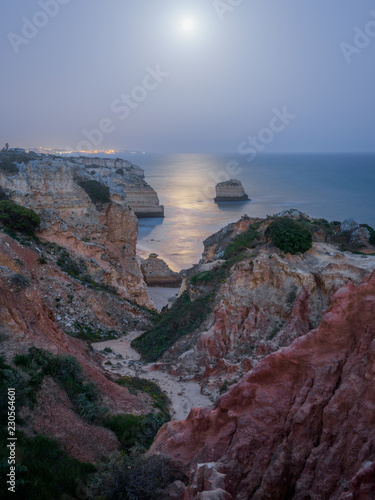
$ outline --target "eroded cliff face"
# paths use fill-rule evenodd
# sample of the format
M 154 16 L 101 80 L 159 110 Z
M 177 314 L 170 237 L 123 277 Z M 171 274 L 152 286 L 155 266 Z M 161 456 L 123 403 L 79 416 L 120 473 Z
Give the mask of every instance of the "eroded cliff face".
M 27 354 L 30 347 L 41 348 L 55 355 L 73 355 L 80 364 L 88 381 L 93 382 L 99 390 L 101 405 L 108 408 L 108 414 L 127 413 L 146 413 L 152 410 L 152 400 L 146 395 L 133 395 L 107 377 L 100 366 L 101 357 L 93 353 L 88 344 L 72 336 L 75 320 L 84 325 L 91 325 L 92 329 L 125 331 L 139 322 L 144 322 L 141 311 L 116 295 L 87 287 L 61 270 L 53 261 L 40 262 L 40 248 L 44 248 L 43 244 L 27 242 L 28 246 L 0 232 L 0 354 L 13 366 L 14 355 Z M 81 461 L 98 462 L 112 451 L 120 450 L 120 443 L 112 432 L 98 425 L 90 424 L 78 415 L 67 395 L 57 383 L 49 377 L 45 377 L 37 395 L 36 405 L 32 410 L 26 406 L 17 408 L 25 423 L 17 428 L 29 434 L 36 432 L 59 440 L 67 453 Z
M 118 202 L 108 199 L 100 203 L 82 187 L 82 181 L 91 181 L 93 177 L 81 163 L 44 156 L 38 159 L 17 165 L 19 171 L 0 171 L 0 185 L 5 193 L 18 204 L 32 209 L 41 216 L 41 224 L 36 238 L 2 229 L 0 233 L 0 354 L 21 379 L 31 376 L 15 365 L 15 355 L 28 355 L 30 347 L 37 348 L 57 356 L 73 356 L 82 368 L 86 383 L 94 385 L 98 391 L 97 407 L 103 409 L 103 419 L 98 417 L 95 424 L 83 416 L 62 385 L 50 375 L 43 374 L 41 383 L 36 390 L 34 407 L 29 407 L 28 400 L 16 408 L 24 422 L 18 429 L 31 436 L 37 433 L 57 439 L 69 455 L 83 462 L 99 463 L 103 457 L 121 449 L 121 445 L 114 433 L 103 426 L 104 419 L 112 415 L 131 413 L 144 414 L 153 410 L 153 402 L 149 396 L 141 392 L 136 396 L 113 381 L 117 378 L 106 374 L 100 365 L 103 361 L 100 355 L 93 352 L 88 341 L 116 338 L 131 331 L 151 327 L 151 313 L 141 306 L 152 306 L 136 255 L 138 224 L 137 217 L 125 201 Z
M 186 281 L 186 289 L 193 301 L 200 297 L 212 297 L 212 311 L 199 329 L 191 334 L 184 336 L 159 360 L 158 367 L 176 375 L 199 380 L 204 393 L 214 397 L 237 381 L 267 355 L 289 345 L 297 338 L 319 326 L 323 313 L 331 304 L 332 297 L 339 288 L 350 282 L 357 285 L 375 269 L 375 257 L 371 255 L 361 255 L 340 251 L 337 245 L 325 242 L 324 234 L 317 233 L 312 249 L 302 255 L 285 255 L 268 242 L 265 233 L 271 221 L 245 219 L 229 226 L 208 240 L 201 263 L 190 272 Z M 245 232 L 254 221 L 258 223 L 259 237 L 241 257 L 233 260 L 227 273 L 222 271 L 228 263 L 223 258 L 224 250 L 230 243 L 234 236 Z
M 125 202 L 121 203 L 94 204 L 86 192 L 77 182 L 92 179 L 84 166 L 70 161 L 43 157 L 42 159 L 19 165 L 19 173 L 11 176 L 0 171 L 0 182 L 2 187 L 11 193 L 11 198 L 19 204 L 35 210 L 41 217 L 42 221 L 38 235 L 41 239 L 53 242 L 67 249 L 78 258 L 84 260 L 89 274 L 98 282 L 115 287 L 120 296 L 129 300 L 136 300 L 140 305 L 152 306 L 146 291 L 146 286 L 136 256 L 136 246 L 138 230 L 137 218 L 132 210 Z
M 144 171 L 139 167 L 132 164 L 131 162 L 119 159 L 114 160 L 108 159 L 77 157 L 72 159 L 75 163 L 84 165 L 92 177 L 104 183 L 110 188 L 111 194 L 111 199 L 119 203 L 125 203 L 134 211 L 138 218 L 153 217 L 164 217 L 164 206 L 160 205 L 158 196 L 154 189 L 144 180 Z
M 150 452 L 164 453 L 183 463 L 190 476 L 188 488 L 180 484 L 173 487 L 180 493 L 174 498 L 195 499 L 282 499 L 286 498 L 320 500 L 366 499 L 374 495 L 375 435 L 372 431 L 375 423 L 375 271 L 358 286 L 350 282 L 341 288 L 332 296 L 330 309 L 325 313 L 319 327 L 262 360 L 221 398 L 214 408 L 193 409 L 186 421 L 169 423 L 160 430 Z

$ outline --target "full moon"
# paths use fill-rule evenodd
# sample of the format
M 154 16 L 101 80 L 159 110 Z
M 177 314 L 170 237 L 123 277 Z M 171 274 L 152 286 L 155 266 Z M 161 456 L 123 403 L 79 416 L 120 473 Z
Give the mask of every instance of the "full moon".
M 183 31 L 187 32 L 191 32 L 192 31 L 194 27 L 194 23 L 191 19 L 187 18 L 185 19 L 184 19 L 182 23 L 182 27 Z

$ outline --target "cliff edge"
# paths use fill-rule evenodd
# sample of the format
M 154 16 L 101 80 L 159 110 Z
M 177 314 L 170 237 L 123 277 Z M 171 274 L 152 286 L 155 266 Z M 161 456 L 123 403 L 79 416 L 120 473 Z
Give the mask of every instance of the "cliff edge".
M 339 289 L 332 299 L 332 305 L 324 315 L 320 326 L 285 348 L 267 357 L 226 393 L 212 409 L 193 409 L 186 421 L 169 423 L 160 430 L 151 451 L 165 453 L 184 464 L 189 476 L 189 485 L 181 489 L 179 498 L 190 499 L 217 498 L 242 500 L 271 498 L 276 499 L 368 499 L 374 494 L 375 436 L 370 430 L 374 424 L 375 393 L 374 389 L 375 343 L 375 272 L 357 287 L 350 283 Z

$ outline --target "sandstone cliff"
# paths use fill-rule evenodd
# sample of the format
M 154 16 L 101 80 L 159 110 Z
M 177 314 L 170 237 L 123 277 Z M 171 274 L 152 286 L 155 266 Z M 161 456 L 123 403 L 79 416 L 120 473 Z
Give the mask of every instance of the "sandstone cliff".
M 333 241 L 326 243 L 327 239 L 335 240 L 335 233 L 327 235 L 316 222 L 313 248 L 303 255 L 285 255 L 269 242 L 266 235 L 271 220 L 250 219 L 245 217 L 206 240 L 202 262 L 189 271 L 183 288 L 191 300 L 191 307 L 204 301 L 206 318 L 198 329 L 180 337 L 174 344 L 158 361 L 158 368 L 176 375 L 200 381 L 203 393 L 215 397 L 237 381 L 267 355 L 289 345 L 297 338 L 318 327 L 323 313 L 331 304 L 332 297 L 338 289 L 349 282 L 357 285 L 375 269 L 375 256 L 341 251 Z M 244 235 L 256 224 L 256 237 L 242 253 L 228 258 L 228 252 L 238 236 Z M 171 323 L 182 306 L 177 303 L 175 312 L 170 319 Z
M 90 181 L 92 177 L 83 166 L 71 161 L 49 157 L 43 158 L 18 165 L 19 172 L 13 176 L 0 171 L 0 184 L 10 195 L 13 200 L 23 206 L 31 208 L 40 214 L 42 221 L 39 234 L 40 238 L 57 244 L 67 249 L 78 258 L 84 260 L 87 272 L 95 281 L 115 287 L 120 296 L 126 299 L 135 300 L 142 305 L 151 305 L 147 295 L 146 288 L 140 268 L 136 258 L 136 246 L 138 230 L 137 218 L 127 204 L 114 202 L 101 205 L 93 202 L 85 190 L 80 186 L 79 182 Z
M 109 414 L 126 413 L 146 413 L 152 409 L 152 400 L 146 395 L 139 394 L 135 396 L 109 379 L 100 367 L 100 356 L 94 354 L 87 343 L 74 337 L 81 333 L 104 332 L 122 333 L 137 325 L 146 324 L 143 313 L 135 306 L 110 292 L 85 286 L 65 272 L 53 261 L 53 254 L 49 254 L 46 244 L 32 242 L 28 240 L 18 241 L 0 231 L 0 355 L 4 356 L 7 363 L 13 365 L 14 355 L 27 354 L 30 347 L 42 348 L 55 355 L 73 355 L 80 364 L 87 379 L 99 389 L 101 405 L 107 407 Z M 25 422 L 17 428 L 32 436 L 34 432 L 58 439 L 68 454 L 82 461 L 98 462 L 113 451 L 120 449 L 120 443 L 112 432 L 96 424 L 90 424 L 78 415 L 66 394 L 52 378 L 46 376 L 36 396 L 36 403 L 33 409 L 18 405 L 17 413 Z M 40 260 L 42 248 L 47 259 Z M 78 321 L 79 329 L 74 330 Z M 21 402 L 21 392 L 17 402 Z
M 224 182 L 222 182 L 216 185 L 216 196 L 214 200 L 215 202 L 232 201 L 247 201 L 249 198 L 245 192 L 244 188 L 242 184 L 238 179 L 232 179 Z
M 108 159 L 78 157 L 70 159 L 78 164 L 83 164 L 92 177 L 92 178 L 104 183 L 110 188 L 111 199 L 119 203 L 125 203 L 134 211 L 138 218 L 153 217 L 164 217 L 164 206 L 160 205 L 158 196 L 154 189 L 144 180 L 144 171 L 139 167 L 132 164 L 131 162 L 119 159 L 114 160 Z
M 186 421 L 169 423 L 160 430 L 151 451 L 165 453 L 184 464 L 190 475 L 188 488 L 179 483 L 173 487 L 180 493 L 173 498 L 196 499 L 302 499 L 320 500 L 371 499 L 375 490 L 375 436 L 373 432 L 375 400 L 374 384 L 375 370 L 375 272 L 357 287 L 352 282 L 339 289 L 332 298 L 331 307 L 324 315 L 319 327 L 263 360 L 224 395 L 212 409 L 193 409 Z

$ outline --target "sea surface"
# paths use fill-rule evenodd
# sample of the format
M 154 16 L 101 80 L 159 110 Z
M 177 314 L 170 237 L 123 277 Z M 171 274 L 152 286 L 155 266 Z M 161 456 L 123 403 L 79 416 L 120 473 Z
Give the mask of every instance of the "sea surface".
M 342 221 L 347 218 L 353 218 L 360 223 L 368 223 L 375 228 L 375 154 L 268 154 L 260 155 L 250 162 L 244 156 L 236 154 L 216 155 L 189 154 L 169 155 L 143 154 L 139 153 L 125 156 L 117 155 L 131 161 L 145 170 L 146 180 L 158 193 L 160 201 L 165 207 L 165 219 L 141 219 L 139 226 L 138 253 L 144 257 L 153 252 L 165 259 L 174 270 L 186 269 L 199 261 L 203 248 L 203 240 L 229 223 L 236 221 L 244 214 L 262 217 L 275 214 L 287 209 L 295 208 L 313 217 Z M 217 204 L 213 201 L 216 183 L 234 178 L 240 179 L 251 201 L 247 202 L 228 202 Z

